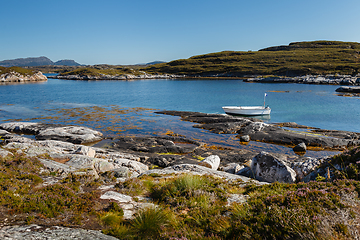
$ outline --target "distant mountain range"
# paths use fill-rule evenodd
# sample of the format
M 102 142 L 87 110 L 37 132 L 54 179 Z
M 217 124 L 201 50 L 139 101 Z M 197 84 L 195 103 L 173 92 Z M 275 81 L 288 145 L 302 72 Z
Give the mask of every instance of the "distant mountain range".
M 42 56 L 40 57 L 20 58 L 16 59 L 0 61 L 0 66 L 7 67 L 17 66 L 20 67 L 29 67 L 40 66 L 53 65 L 72 66 L 78 66 L 82 65 L 78 63 L 73 60 L 61 60 L 54 62 L 49 59 L 49 58 Z

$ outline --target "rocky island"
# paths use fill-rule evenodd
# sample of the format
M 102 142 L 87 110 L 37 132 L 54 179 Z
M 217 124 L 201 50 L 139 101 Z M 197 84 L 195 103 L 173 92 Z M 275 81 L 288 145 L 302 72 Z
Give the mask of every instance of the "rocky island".
M 4 67 L 0 67 L 0 82 L 1 84 L 12 83 L 23 83 L 36 82 L 40 82 L 47 81 L 47 77 L 42 74 L 42 73 L 43 72 L 30 70 L 18 67 L 12 67 L 8 68 Z
M 275 238 L 311 238 L 336 238 L 351 239 L 359 237 L 357 223 L 360 218 L 358 194 L 360 190 L 358 179 L 358 155 L 360 140 L 359 133 L 316 129 L 294 123 L 268 124 L 256 119 L 232 117 L 227 115 L 172 111 L 162 111 L 157 114 L 170 114 L 194 123 L 194 127 L 200 128 L 220 134 L 237 134 L 240 141 L 274 142 L 294 147 L 294 151 L 304 151 L 312 147 L 343 150 L 344 154 L 324 158 L 294 157 L 266 152 L 254 152 L 208 146 L 202 142 L 172 133 L 167 136 L 149 137 L 122 136 L 113 139 L 104 147 L 96 147 L 95 143 L 103 140 L 104 136 L 99 132 L 82 126 L 37 123 L 33 122 L 12 122 L 0 124 L 1 147 L 0 168 L 1 185 L 0 202 L 0 237 L 4 239 L 61 239 L 66 238 L 89 239 L 192 239 L 196 238 L 209 239 L 267 238 L 271 236 Z M 288 131 L 289 127 L 300 131 Z

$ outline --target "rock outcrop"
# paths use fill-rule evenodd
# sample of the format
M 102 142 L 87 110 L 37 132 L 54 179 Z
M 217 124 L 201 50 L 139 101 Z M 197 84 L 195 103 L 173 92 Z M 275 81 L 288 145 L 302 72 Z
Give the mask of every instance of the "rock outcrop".
M 138 75 L 129 74 L 115 75 L 108 75 L 104 74 L 94 75 L 61 75 L 51 76 L 51 78 L 61 79 L 68 80 L 128 80 L 149 79 L 168 79 L 181 78 L 185 78 L 186 76 L 185 75 L 165 74 L 148 74 L 144 72 L 142 74 Z
M 47 77 L 40 72 L 35 73 L 31 75 L 23 75 L 17 72 L 11 72 L 9 73 L 5 73 L 0 75 L 0 83 L 4 84 L 5 83 L 16 83 L 35 82 L 41 82 L 49 80 L 47 78 Z
M 46 140 L 48 139 L 64 141 L 78 144 L 95 142 L 101 140 L 103 135 L 102 133 L 85 127 L 80 126 L 62 125 L 47 124 L 28 122 L 12 122 L 0 124 L 0 128 L 7 131 L 12 132 L 23 134 L 28 134 L 35 135 L 36 140 Z M 9 137 L 13 137 L 11 134 Z
M 287 77 L 256 77 L 250 78 L 243 80 L 246 82 L 252 82 L 275 83 L 291 83 L 312 84 L 316 84 L 339 85 L 360 85 L 360 77 L 359 75 L 355 76 L 347 75 L 305 75 L 307 76 Z
M 347 93 L 360 93 L 360 87 L 355 87 L 343 86 L 338 88 L 337 87 L 336 92 Z
M 292 183 L 296 181 L 296 172 L 288 166 L 286 163 L 270 154 L 266 152 L 262 152 L 256 156 L 252 161 L 251 166 L 252 171 L 256 179 L 260 181 L 273 182 L 279 182 Z
M 41 239 L 52 239 L 56 240 L 65 239 L 76 239 L 81 240 L 79 239 L 96 240 L 116 240 L 117 238 L 103 234 L 101 231 L 81 229 L 77 228 L 72 228 L 56 226 L 50 227 L 45 227 L 33 224 L 29 225 L 19 226 L 17 225 L 0 228 L 0 239 L 7 240 L 18 240 Z
M 233 116 L 222 114 L 210 114 L 194 112 L 172 111 L 162 111 L 157 113 L 177 116 L 181 116 L 182 120 L 198 123 L 193 127 L 206 129 L 212 132 L 220 134 L 237 134 L 240 139 L 256 141 L 279 144 L 279 145 L 294 146 L 303 143 L 308 147 L 319 147 L 332 150 L 348 148 L 348 147 L 360 145 L 360 133 L 344 131 L 326 130 L 299 125 L 295 123 L 291 123 L 271 124 L 265 123 L 258 119 Z

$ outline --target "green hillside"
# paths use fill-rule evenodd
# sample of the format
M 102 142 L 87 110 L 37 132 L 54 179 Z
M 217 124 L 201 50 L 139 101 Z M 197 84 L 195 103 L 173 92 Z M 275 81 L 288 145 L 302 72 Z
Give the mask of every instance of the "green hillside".
M 142 73 L 133 68 L 120 66 L 104 65 L 93 65 L 95 66 L 77 67 L 74 69 L 70 69 L 66 68 L 61 71 L 60 69 L 60 75 L 85 75 L 92 76 L 109 75 L 115 76 L 118 75 L 127 74 L 138 75 Z
M 245 75 L 284 75 L 288 76 L 312 74 L 355 74 L 359 72 L 360 66 L 360 43 L 352 42 L 328 41 L 315 41 L 311 42 L 295 42 L 285 46 L 281 46 L 271 47 L 257 51 L 226 51 L 195 56 L 185 59 L 176 60 L 171 62 L 153 65 L 143 69 L 149 73 L 162 73 L 181 74 L 197 76 L 214 76 L 218 74 L 222 74 L 227 77 L 232 76 L 237 77 L 241 77 Z
M 20 67 L 8 67 L 10 68 L 0 66 L 0 75 L 7 73 L 14 72 L 21 73 L 19 74 L 26 75 L 31 75 L 37 72 L 37 71 L 30 69 L 28 69 Z

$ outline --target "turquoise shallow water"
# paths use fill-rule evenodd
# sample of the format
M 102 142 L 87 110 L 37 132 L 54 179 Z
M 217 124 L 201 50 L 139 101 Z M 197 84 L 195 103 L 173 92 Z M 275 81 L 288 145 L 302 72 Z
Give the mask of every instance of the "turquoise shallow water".
M 45 114 L 44 109 L 65 107 L 69 108 L 76 107 L 115 105 L 123 107 L 139 107 L 169 110 L 196 111 L 210 113 L 223 113 L 221 107 L 227 105 L 262 105 L 264 93 L 267 92 L 266 104 L 273 108 L 269 122 L 294 122 L 305 125 L 327 129 L 355 131 L 360 133 L 360 124 L 358 123 L 360 115 L 360 99 L 356 97 L 348 97 L 338 96 L 334 90 L 339 86 L 294 84 L 275 84 L 245 83 L 240 80 L 151 80 L 129 81 L 79 81 L 50 79 L 45 83 L 6 85 L 0 85 L 0 94 L 1 98 L 0 107 L 0 120 L 5 120 L 11 118 L 21 118 L 32 117 Z
M 335 91 L 339 86 L 323 85 L 245 83 L 240 80 L 147 80 L 125 81 L 81 81 L 49 79 L 46 83 L 0 85 L 0 122 L 18 120 L 79 124 L 99 129 L 107 135 L 136 134 L 157 134 L 171 131 L 198 139 L 204 139 L 213 143 L 221 143 L 226 146 L 239 147 L 238 139 L 231 135 L 224 135 L 212 134 L 204 130 L 192 128 L 193 123 L 180 122 L 178 117 L 167 116 L 153 113 L 157 110 L 195 111 L 209 113 L 223 113 L 222 106 L 241 105 L 262 105 L 264 100 L 264 93 L 267 93 L 266 102 L 272 109 L 271 117 L 266 122 L 295 122 L 299 124 L 325 129 L 353 131 L 360 132 L 360 98 L 339 96 Z M 252 144 L 240 148 L 256 148 L 279 152 L 290 153 L 291 149 L 271 145 Z

